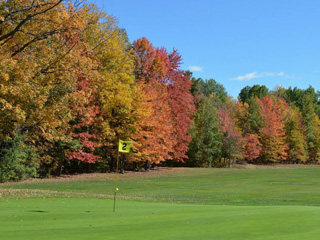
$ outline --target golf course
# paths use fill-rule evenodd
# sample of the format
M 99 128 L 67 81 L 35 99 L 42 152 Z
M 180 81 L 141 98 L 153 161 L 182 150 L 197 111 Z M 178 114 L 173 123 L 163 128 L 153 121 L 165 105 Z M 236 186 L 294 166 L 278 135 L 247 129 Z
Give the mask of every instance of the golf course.
M 113 213 L 115 174 L 87 174 L 49 179 L 40 179 L 30 180 L 19 183 L 0 184 L 0 216 L 1 222 L 0 231 L 2 240 L 69 239 L 248 239 L 320 239 L 319 223 L 320 219 L 320 167 L 293 168 L 273 168 L 247 169 L 161 168 L 147 172 L 130 172 L 118 176 L 116 209 Z

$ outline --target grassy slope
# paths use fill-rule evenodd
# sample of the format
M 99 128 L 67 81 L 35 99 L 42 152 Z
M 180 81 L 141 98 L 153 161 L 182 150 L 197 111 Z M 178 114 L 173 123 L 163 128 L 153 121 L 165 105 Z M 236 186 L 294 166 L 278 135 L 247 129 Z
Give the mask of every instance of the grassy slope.
M 319 234 L 320 206 L 319 190 L 320 180 L 320 168 L 304 169 L 273 169 L 251 170 L 207 169 L 188 169 L 174 174 L 147 177 L 141 176 L 121 175 L 119 183 L 119 196 L 148 198 L 148 201 L 140 201 L 117 199 L 117 213 L 112 212 L 113 203 L 112 199 L 87 196 L 79 197 L 73 195 L 66 197 L 59 194 L 55 197 L 40 195 L 26 198 L 20 197 L 9 197 L 0 199 L 0 227 L 1 239 L 31 239 L 176 239 L 303 239 L 320 239 Z M 111 194 L 115 184 L 110 176 L 103 180 L 77 181 L 60 181 L 6 185 L 1 185 L 4 194 L 9 188 L 39 189 L 100 194 Z M 184 202 L 179 204 L 169 202 Z M 153 201 L 159 199 L 163 201 Z
M 188 203 L 240 205 L 320 205 L 320 168 L 301 168 L 299 169 L 258 169 L 253 170 L 243 169 L 186 169 L 180 172 L 176 172 L 166 175 L 145 176 L 137 175 L 120 175 L 118 184 L 119 192 L 119 197 L 134 198 L 142 198 L 148 200 L 160 200 L 164 201 Z M 111 175 L 111 178 L 105 179 L 74 181 L 58 181 L 31 183 L 25 183 L 0 186 L 3 188 L 36 189 L 95 194 L 113 195 L 114 184 L 114 180 Z

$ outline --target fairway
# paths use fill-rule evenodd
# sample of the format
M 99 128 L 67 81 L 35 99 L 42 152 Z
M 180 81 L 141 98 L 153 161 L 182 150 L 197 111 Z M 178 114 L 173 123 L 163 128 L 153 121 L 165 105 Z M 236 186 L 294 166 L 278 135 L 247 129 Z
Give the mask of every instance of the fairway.
M 160 174 L 126 174 L 120 176 L 119 189 L 116 212 L 112 212 L 113 206 L 112 192 L 114 187 L 113 174 L 106 174 L 81 179 L 32 181 L 21 183 L 1 185 L 0 215 L 1 223 L 0 229 L 1 239 L 146 239 L 320 239 L 319 223 L 320 219 L 320 195 L 319 191 L 320 183 L 320 168 L 298 168 L 293 169 L 184 169 L 177 171 L 170 170 Z

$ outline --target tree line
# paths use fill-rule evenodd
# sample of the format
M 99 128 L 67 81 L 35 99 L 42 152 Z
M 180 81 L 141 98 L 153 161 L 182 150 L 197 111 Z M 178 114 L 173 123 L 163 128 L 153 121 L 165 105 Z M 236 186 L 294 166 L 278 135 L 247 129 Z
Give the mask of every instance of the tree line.
M 98 10 L 96 6 L 77 1 L 45 0 L 18 0 L 10 1 L 0 0 L 0 130 L 0 181 L 20 179 L 39 174 L 43 176 L 58 175 L 65 172 L 102 171 L 114 168 L 119 139 L 134 141 L 133 151 L 125 160 L 136 167 L 142 163 L 147 166 L 170 159 L 181 161 L 185 158 L 190 138 L 188 131 L 194 109 L 193 98 L 190 92 L 191 82 L 185 71 L 180 69 L 181 55 L 175 50 L 169 52 L 164 48 L 154 47 L 145 37 L 130 43 L 124 29 L 119 28 L 114 17 Z
M 319 99 L 320 93 L 311 86 L 306 89 L 277 87 L 271 91 L 264 85 L 248 86 L 242 89 L 237 100 L 228 97 L 224 87 L 212 79 L 208 81 L 192 78 L 192 93 L 195 97 L 196 111 L 194 122 L 190 129 L 192 140 L 189 147 L 187 163 L 191 166 L 213 165 L 218 167 L 229 166 L 238 159 L 257 164 L 288 163 L 318 163 L 320 154 L 320 130 L 319 111 L 320 103 Z
M 155 47 L 148 39 L 143 38 L 130 42 L 124 29 L 119 27 L 116 18 L 101 11 L 95 5 L 78 1 L 49 0 L 0 0 L 0 181 L 19 180 L 28 177 L 58 175 L 66 173 L 114 170 L 119 139 L 133 141 L 132 152 L 121 159 L 122 170 L 125 162 L 127 168 L 138 169 L 142 167 L 148 169 L 151 165 L 161 163 L 174 164 L 178 163 L 187 166 L 228 166 L 238 158 L 256 163 L 279 162 L 317 162 L 319 153 L 319 110 L 318 94 L 311 86 L 308 90 L 279 88 L 270 92 L 265 86 L 246 87 L 242 90 L 237 101 L 228 96 L 223 86 L 212 79 L 207 80 L 195 79 L 190 72 L 181 69 L 182 56 L 175 50 L 170 52 L 164 47 Z

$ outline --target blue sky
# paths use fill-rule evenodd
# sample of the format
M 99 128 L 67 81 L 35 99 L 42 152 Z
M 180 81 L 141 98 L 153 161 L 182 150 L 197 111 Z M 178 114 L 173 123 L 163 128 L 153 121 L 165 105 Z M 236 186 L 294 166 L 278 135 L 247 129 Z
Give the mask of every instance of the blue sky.
M 316 90 L 320 90 L 320 1 L 316 0 L 173 0 L 133 0 L 96 0 L 92 2 L 97 4 L 101 10 L 116 17 L 119 21 L 119 26 L 126 29 L 131 42 L 142 37 L 146 37 L 157 47 L 163 46 L 170 51 L 175 47 L 183 57 L 182 69 L 191 70 L 195 77 L 200 77 L 204 79 L 214 79 L 225 87 L 229 95 L 236 98 L 243 87 L 256 84 L 265 85 L 270 89 L 280 85 L 286 88 L 290 86 L 305 89 L 311 84 Z

